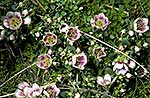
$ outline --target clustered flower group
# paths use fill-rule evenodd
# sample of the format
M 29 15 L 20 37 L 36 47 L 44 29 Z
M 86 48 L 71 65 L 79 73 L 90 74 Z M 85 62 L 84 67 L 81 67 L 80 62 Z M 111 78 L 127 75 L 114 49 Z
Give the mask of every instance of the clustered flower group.
M 44 89 L 37 84 L 35 82 L 32 86 L 32 88 L 27 82 L 23 82 L 19 84 L 18 83 L 18 88 L 15 93 L 16 97 L 18 98 L 22 98 L 27 97 L 32 98 L 40 96 L 42 93 L 42 92 L 49 98 L 50 98 L 53 96 L 58 96 L 58 95 L 60 91 L 55 84 L 51 85 L 45 89 Z M 26 10 L 24 10 L 22 14 L 24 17 L 27 16 L 26 18 L 22 19 L 20 12 L 9 12 L 6 14 L 6 18 L 4 19 L 3 23 L 5 27 L 10 29 L 11 30 L 16 30 L 20 28 L 22 24 L 28 25 L 31 23 L 31 19 L 28 15 L 28 11 Z M 70 46 L 71 45 L 80 38 L 81 34 L 81 32 L 78 28 L 77 26 L 73 27 L 69 26 L 68 24 L 64 23 L 59 29 L 60 31 L 66 35 L 67 41 L 69 41 Z M 129 68 L 135 68 L 136 64 L 131 60 L 129 61 L 124 61 L 120 62 L 118 61 L 113 63 L 113 71 L 118 75 L 124 75 L 126 74 L 128 78 L 129 77 L 129 73 L 127 73 L 129 70 Z M 104 13 L 100 13 L 100 14 L 94 16 L 91 20 L 91 24 L 92 26 L 102 30 L 102 31 L 106 30 L 110 23 L 112 23 L 107 19 L 109 18 L 105 16 Z M 87 63 L 87 57 L 84 52 L 80 53 L 79 53 L 72 56 L 72 63 L 73 67 L 82 70 L 84 70 Z M 51 66 L 52 62 L 52 56 L 51 58 L 52 50 L 49 50 L 47 54 L 42 54 L 38 56 L 38 59 L 37 66 L 42 69 L 47 69 Z M 146 18 L 137 18 L 134 22 L 134 31 L 139 33 L 143 33 L 149 30 L 148 21 L 148 19 Z M 51 32 L 47 32 L 46 32 L 44 37 L 43 35 L 43 41 L 46 46 L 51 47 L 57 44 L 57 35 Z M 97 83 L 102 86 L 105 86 L 110 84 L 114 82 L 115 81 L 115 77 L 112 81 L 112 79 L 111 75 L 107 74 L 106 73 L 104 77 L 100 76 L 97 77 Z M 99 60 L 100 60 L 107 55 L 106 54 L 103 47 L 97 47 L 93 49 L 93 55 Z M 0 27 L 0 40 L 2 40 L 4 35 L 4 29 L 1 25 Z M 147 70 L 143 68 L 141 69 L 144 69 L 144 74 L 140 76 L 143 77 L 147 71 Z M 133 35 L 133 31 L 128 34 Z
M 38 97 L 43 93 L 44 94 L 49 98 L 53 98 L 54 96 L 58 96 L 59 92 L 60 94 L 60 89 L 58 88 L 56 88 L 58 87 L 54 84 L 49 85 L 45 90 L 44 88 L 39 86 L 38 84 L 34 83 L 31 88 L 30 86 L 27 82 L 23 82 L 19 84 L 18 83 L 18 88 L 15 92 L 15 96 L 18 98 L 27 98 L 25 97 L 32 98 Z M 49 97 L 52 95 L 53 95 L 53 97 Z
M 32 98 L 39 96 L 40 96 L 41 92 L 42 94 L 42 89 L 38 84 L 34 83 L 31 88 L 30 86 L 27 82 L 23 82 L 19 84 L 18 83 L 18 88 L 15 93 L 16 97 L 19 98 L 23 98 L 27 97 Z

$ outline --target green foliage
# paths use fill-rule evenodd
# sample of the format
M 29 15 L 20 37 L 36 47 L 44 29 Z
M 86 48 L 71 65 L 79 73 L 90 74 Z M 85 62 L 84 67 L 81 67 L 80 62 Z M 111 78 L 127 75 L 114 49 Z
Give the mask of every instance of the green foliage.
M 93 36 L 108 43 L 114 47 L 125 46 L 124 53 L 132 57 L 145 67 L 150 72 L 150 32 L 149 30 L 141 36 L 135 32 L 134 36 L 129 36 L 128 31 L 133 29 L 133 22 L 136 18 L 141 17 L 145 17 L 150 19 L 150 4 L 149 0 L 135 0 L 137 1 L 129 0 L 2 0 L 0 3 L 0 14 L 1 16 L 0 25 L 3 25 L 3 21 L 4 17 L 8 11 L 16 11 L 21 12 L 26 9 L 29 11 L 29 15 L 31 18 L 31 24 L 28 26 L 23 26 L 17 30 L 13 31 L 9 29 L 5 28 L 5 36 L 3 40 L 0 40 L 0 84 L 1 84 L 12 76 L 19 71 L 31 65 L 32 63 L 37 62 L 37 59 L 40 54 L 46 54 L 49 49 L 53 50 L 52 51 L 52 56 L 54 64 L 46 71 L 37 67 L 36 65 L 27 70 L 16 77 L 0 88 L 0 95 L 15 92 L 17 84 L 23 82 L 21 81 L 26 81 L 31 84 L 33 83 L 37 83 L 42 86 L 51 83 L 55 83 L 61 90 L 60 95 L 59 93 L 60 98 L 73 98 L 78 91 L 82 98 L 108 98 L 112 96 L 120 98 L 149 98 L 150 91 L 149 74 L 141 78 L 135 75 L 136 68 L 130 69 L 130 73 L 134 75 L 129 79 L 122 75 L 118 76 L 116 81 L 112 84 L 104 87 L 98 85 L 96 81 L 98 76 L 103 76 L 108 73 L 113 78 L 117 76 L 113 70 L 112 62 L 122 61 L 127 58 L 123 55 L 119 54 L 115 51 L 104 45 L 99 43 L 92 39 L 82 34 L 79 40 L 78 40 L 71 46 L 67 40 L 64 34 L 59 31 L 60 26 L 64 23 L 66 23 L 73 27 L 76 26 L 82 31 L 92 35 Z M 95 15 L 100 13 L 104 13 L 108 18 L 111 22 L 107 29 L 104 31 L 92 27 L 90 23 L 91 19 Z M 77 54 L 77 48 L 80 48 L 80 51 L 85 53 L 87 55 L 88 61 L 84 70 L 80 70 L 73 68 L 70 63 L 73 55 Z M 56 45 L 51 47 L 46 47 L 42 41 L 45 34 L 45 32 L 49 32 L 49 31 L 57 35 L 58 40 Z M 93 54 L 93 48 L 101 46 L 99 47 L 105 47 L 106 56 L 99 61 Z M 14 40 L 9 40 L 10 34 L 14 34 L 15 38 Z M 137 46 L 140 48 L 140 52 L 135 52 L 134 47 Z M 149 45 L 146 47 L 142 46 L 146 41 Z M 123 35 L 120 31 L 124 29 L 126 30 Z M 52 19 L 50 23 L 46 20 L 49 18 Z M 64 56 L 60 56 L 63 51 L 65 54 Z M 39 33 L 39 37 L 36 36 L 36 33 Z M 62 77 L 60 81 L 58 78 L 59 76 Z M 11 96 L 8 98 L 12 98 L 16 96 Z M 124 92 L 120 91 L 124 88 Z M 112 8 L 108 7 L 112 5 Z

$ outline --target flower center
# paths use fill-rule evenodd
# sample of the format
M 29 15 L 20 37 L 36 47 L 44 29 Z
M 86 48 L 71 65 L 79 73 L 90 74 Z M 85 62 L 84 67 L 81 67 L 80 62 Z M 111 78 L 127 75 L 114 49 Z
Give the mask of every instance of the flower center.
M 137 28 L 140 30 L 142 30 L 144 27 L 145 26 L 143 22 L 142 24 L 142 20 L 138 20 L 140 21 L 137 21 Z
M 15 28 L 20 26 L 21 23 L 21 19 L 15 18 L 17 17 L 13 17 L 9 20 L 9 24 L 11 28 Z
M 76 57 L 76 65 L 78 65 L 79 67 L 80 63 L 80 58 L 82 57 Z
M 100 20 L 97 20 L 96 23 L 97 26 L 102 27 L 104 26 L 104 21 Z
M 67 37 L 70 39 L 75 39 L 77 37 L 76 32 L 74 29 L 70 29 L 67 34 Z
M 50 58 L 49 59 L 48 57 L 44 59 L 43 62 L 46 68 L 47 67 L 51 64 L 49 63 L 51 63 Z
M 52 45 L 54 42 L 54 37 L 52 36 L 48 36 L 47 38 L 47 42 L 51 43 Z

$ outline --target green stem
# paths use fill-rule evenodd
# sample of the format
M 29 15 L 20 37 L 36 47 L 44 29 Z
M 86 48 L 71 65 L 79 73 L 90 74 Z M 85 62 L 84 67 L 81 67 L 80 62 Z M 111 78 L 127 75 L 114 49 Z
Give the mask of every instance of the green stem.
M 20 74 L 26 70 L 30 68 L 37 63 L 33 63 L 33 64 L 25 68 L 18 72 L 7 80 L 3 83 L 0 85 L 0 87 L 4 86 L 4 85 L 15 77 Z
M 9 94 L 0 96 L 0 98 L 5 98 L 3 97 L 7 98 L 6 97 L 14 95 L 16 93 L 11 93 Z

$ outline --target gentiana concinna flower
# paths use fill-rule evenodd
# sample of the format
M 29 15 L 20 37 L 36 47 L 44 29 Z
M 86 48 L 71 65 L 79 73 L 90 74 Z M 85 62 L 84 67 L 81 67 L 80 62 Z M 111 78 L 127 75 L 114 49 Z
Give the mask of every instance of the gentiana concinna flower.
M 52 46 L 56 45 L 57 41 L 57 36 L 54 34 L 50 32 L 47 32 L 43 39 L 44 42 L 46 46 Z
M 110 23 L 111 23 L 108 19 L 104 14 L 105 13 L 101 13 L 99 14 L 94 16 L 91 20 L 91 24 L 92 26 L 102 30 L 103 31 L 107 28 Z
M 104 77 L 104 78 L 100 76 L 97 77 L 97 83 L 102 86 L 104 86 L 108 85 L 112 83 L 111 76 L 108 74 L 107 73 Z
M 8 12 L 6 15 L 6 17 L 3 22 L 3 23 L 5 27 L 10 29 L 13 30 L 19 29 L 22 24 L 23 20 L 22 22 L 22 18 L 20 12 L 10 12 L 12 11 Z
M 40 96 L 42 92 L 42 86 L 41 88 L 38 84 L 34 83 L 32 86 L 32 88 L 28 88 L 28 97 L 30 98 L 34 98 Z
M 94 48 L 93 51 L 94 56 L 98 59 L 102 59 L 101 58 L 106 56 L 106 54 L 104 50 L 104 48 L 100 47 L 96 48 Z
M 148 21 L 148 19 L 146 18 L 137 18 L 134 22 L 133 26 L 134 24 L 134 31 L 138 32 L 139 33 L 143 33 L 149 30 Z
M 117 75 L 125 75 L 129 69 L 128 68 L 127 64 L 124 62 L 115 62 L 114 64 L 113 71 L 115 71 Z
M 47 69 L 51 66 L 52 62 L 52 60 L 51 56 L 50 56 L 47 54 L 40 54 L 42 55 L 38 56 L 38 59 L 37 66 L 42 69 Z
M 83 53 L 79 53 L 81 54 L 77 54 L 72 57 L 72 61 L 73 67 L 77 68 L 78 69 L 83 70 L 84 69 L 87 62 L 87 56 Z
M 18 84 L 18 88 L 15 92 L 15 96 L 18 98 L 23 98 L 27 96 L 29 85 L 27 82 L 23 82 Z
M 67 31 L 66 34 L 67 39 L 72 46 L 73 44 L 73 42 L 79 39 L 81 35 L 80 33 L 80 29 L 79 31 L 78 27 L 71 27 L 68 29 L 68 33 Z
M 135 75 L 137 75 L 139 77 L 143 77 L 147 74 L 149 73 L 147 69 L 142 66 L 138 66 L 135 70 Z
M 54 98 L 54 97 L 59 95 L 60 91 L 60 89 L 54 84 L 52 84 L 46 88 L 43 92 L 47 97 L 48 98 Z

